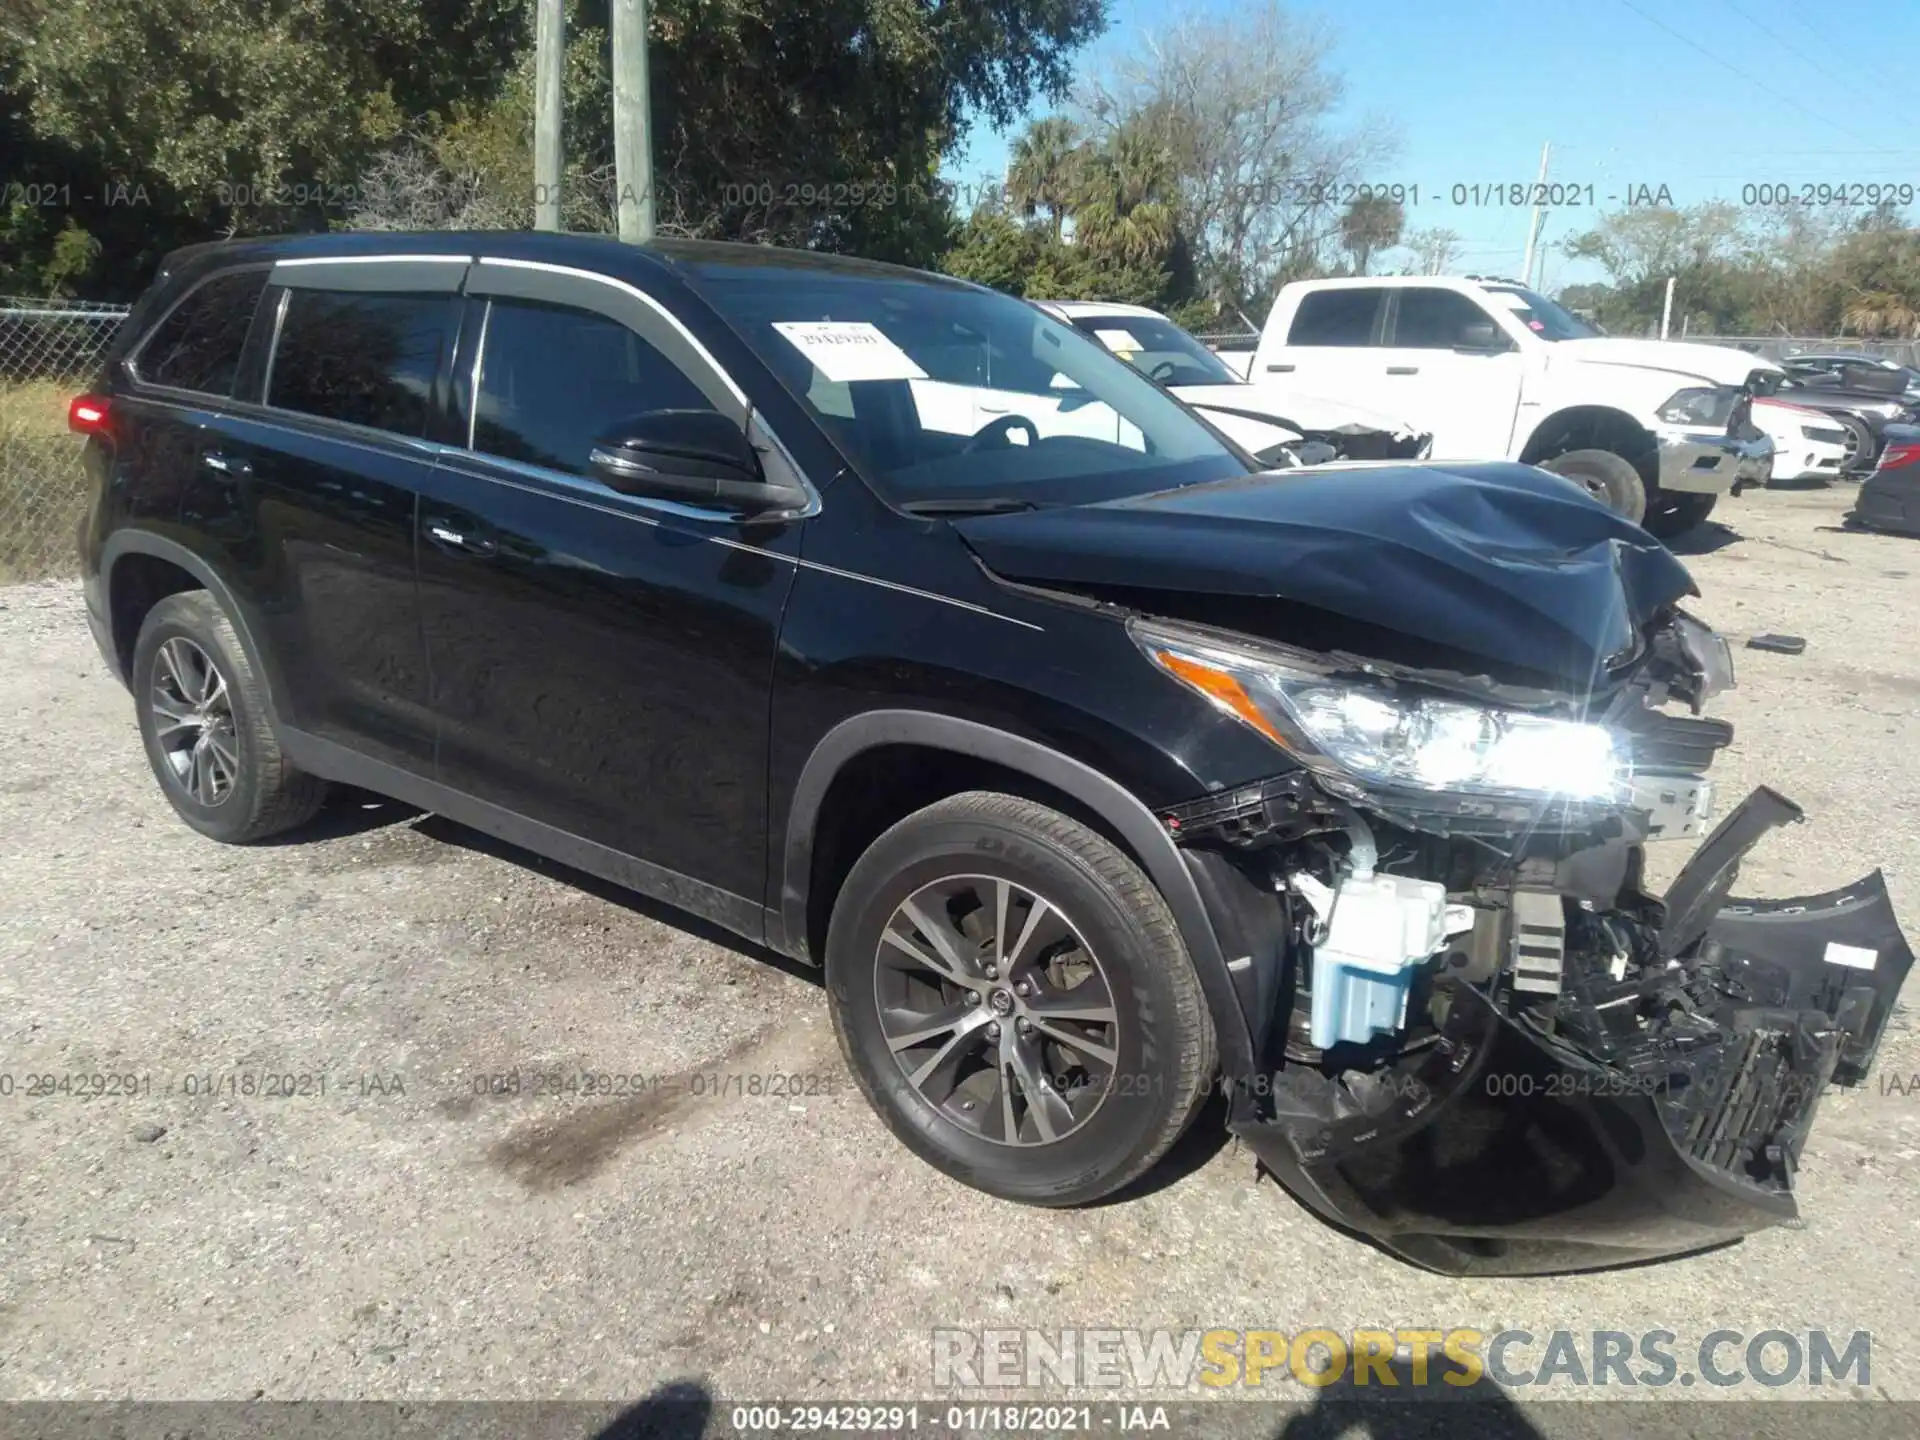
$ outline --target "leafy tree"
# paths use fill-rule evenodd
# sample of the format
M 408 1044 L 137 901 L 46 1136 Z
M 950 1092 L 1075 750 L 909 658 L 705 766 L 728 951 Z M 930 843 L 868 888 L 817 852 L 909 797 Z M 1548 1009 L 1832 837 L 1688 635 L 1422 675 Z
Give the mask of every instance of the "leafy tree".
M 1744 214 L 1723 203 L 1683 209 L 1635 209 L 1611 215 L 1566 244 L 1567 254 L 1599 261 L 1609 272 L 1610 286 L 1583 287 L 1583 298 L 1603 325 L 1620 333 L 1656 333 L 1669 275 L 1675 279 L 1675 328 L 1686 333 L 1822 335 L 1848 330 L 1867 335 L 1912 337 L 1920 332 L 1920 238 L 1902 213 L 1885 206 L 1850 221 L 1833 212 L 1790 206 Z
M 1062 246 L 1044 227 L 1017 219 L 997 203 L 978 206 L 959 230 L 954 247 L 943 257 L 942 266 L 950 274 L 1018 296 L 1028 295 L 1027 286 L 1046 255 Z
M 1461 236 L 1456 232 L 1443 226 L 1409 231 L 1397 243 L 1411 255 L 1411 264 L 1404 273 L 1426 275 L 1444 275 L 1454 268 L 1461 247 Z
M 93 194 L 107 181 L 146 193 L 144 208 L 0 219 L 0 269 L 40 277 L 68 215 L 103 245 L 86 284 L 119 293 L 141 286 L 164 248 L 232 233 L 320 227 L 344 222 L 348 199 L 366 221 L 525 224 L 531 213 L 531 8 L 527 0 L 60 0 L 9 0 L 0 35 L 0 120 L 11 179 L 21 158 L 36 158 Z M 1064 95 L 1072 53 L 1105 23 L 1102 0 L 655 0 L 650 43 L 657 214 L 666 231 L 839 249 L 928 264 L 951 242 L 951 204 L 937 180 L 940 161 L 972 119 L 1006 125 L 1035 101 Z M 572 0 L 566 79 L 569 224 L 609 226 L 612 145 L 606 0 Z
M 1061 236 L 1065 214 L 1074 196 L 1081 138 L 1079 127 L 1065 116 L 1053 115 L 1035 121 L 1013 144 L 1007 178 L 1007 200 L 1028 220 L 1043 210 L 1049 216 L 1056 239 Z
M 1661 207 L 1633 207 L 1603 217 L 1594 228 L 1564 242 L 1563 252 L 1574 259 L 1590 259 L 1602 264 L 1615 284 L 1630 286 L 1699 271 L 1711 265 L 1735 262 L 1744 252 L 1741 211 L 1729 202 L 1711 202 L 1684 210 Z
M 1352 260 L 1354 274 L 1368 275 L 1372 257 L 1376 252 L 1392 248 L 1400 243 L 1405 221 L 1404 208 L 1400 203 L 1384 196 L 1364 195 L 1351 201 L 1339 222 L 1340 244 Z
M 1185 19 L 1178 28 L 1119 55 L 1076 96 L 1088 128 L 1097 140 L 1128 130 L 1142 130 L 1161 144 L 1171 167 L 1177 228 L 1191 249 L 1200 287 L 1220 302 L 1261 313 L 1278 282 L 1324 270 L 1324 252 L 1338 229 L 1337 188 L 1344 181 L 1375 178 L 1367 172 L 1396 148 L 1387 127 L 1371 119 L 1351 128 L 1334 124 L 1345 86 L 1331 65 L 1332 41 L 1324 26 L 1295 18 L 1278 0 Z

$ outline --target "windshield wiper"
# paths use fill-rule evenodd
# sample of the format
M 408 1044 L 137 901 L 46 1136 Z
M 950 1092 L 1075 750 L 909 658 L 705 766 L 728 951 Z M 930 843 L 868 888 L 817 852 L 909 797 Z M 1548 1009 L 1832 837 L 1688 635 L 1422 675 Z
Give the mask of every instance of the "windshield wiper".
M 1002 496 L 969 498 L 959 497 L 938 498 L 904 503 L 899 508 L 908 513 L 919 516 L 959 516 L 992 514 L 1038 509 L 1034 501 Z

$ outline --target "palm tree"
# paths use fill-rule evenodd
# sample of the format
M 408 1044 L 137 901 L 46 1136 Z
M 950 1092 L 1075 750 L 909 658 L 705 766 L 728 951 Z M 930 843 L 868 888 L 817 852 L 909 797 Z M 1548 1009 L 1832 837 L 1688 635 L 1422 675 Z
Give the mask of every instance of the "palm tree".
M 1014 145 L 1007 177 L 1008 200 L 1023 216 L 1030 219 L 1043 209 L 1049 214 L 1055 238 L 1060 238 L 1063 220 L 1068 209 L 1080 135 L 1078 127 L 1065 116 L 1051 116 L 1035 121 Z
M 1071 206 L 1076 222 L 1076 240 L 1124 264 L 1163 264 L 1176 239 L 1176 211 L 1169 198 L 1173 174 L 1165 148 L 1142 130 L 1123 126 L 1099 145 L 1083 146 L 1073 179 Z

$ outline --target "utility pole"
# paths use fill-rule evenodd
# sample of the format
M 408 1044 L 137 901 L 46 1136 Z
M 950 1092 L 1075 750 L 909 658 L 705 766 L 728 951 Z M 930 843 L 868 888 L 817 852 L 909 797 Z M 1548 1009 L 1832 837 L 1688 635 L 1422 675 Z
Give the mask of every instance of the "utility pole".
M 537 230 L 556 231 L 561 228 L 562 132 L 562 81 L 565 49 L 564 0 L 537 0 L 536 25 L 536 81 L 534 131 L 534 223 Z
M 1670 276 L 1666 283 L 1660 334 L 1662 340 L 1668 339 L 1677 277 Z
M 1536 203 L 1533 207 L 1524 260 L 1522 281 L 1531 286 L 1538 243 L 1545 208 L 1539 201 L 1544 200 L 1544 188 L 1548 173 L 1550 150 L 1550 141 L 1543 143 L 1538 179 L 1536 187 Z
M 648 0 L 611 0 L 613 103 L 618 230 L 622 243 L 646 243 L 654 236 L 654 205 L 648 53 Z

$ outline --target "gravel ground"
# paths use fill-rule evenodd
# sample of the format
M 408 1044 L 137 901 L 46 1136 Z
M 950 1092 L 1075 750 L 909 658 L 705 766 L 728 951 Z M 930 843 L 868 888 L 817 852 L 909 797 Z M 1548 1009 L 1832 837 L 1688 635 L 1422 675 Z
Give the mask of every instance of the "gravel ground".
M 882 1397 L 932 1393 L 929 1327 L 1502 1327 L 1676 1331 L 1682 1352 L 1712 1329 L 1874 1332 L 1871 1385 L 1854 1393 L 1920 1400 L 1914 1272 L 1920 1267 L 1920 1046 L 1907 1011 L 1894 1016 L 1874 1085 L 1827 1098 L 1800 1177 L 1805 1222 L 1696 1259 L 1551 1280 L 1457 1280 L 1420 1273 L 1322 1225 L 1219 1140 L 1210 1115 L 1141 1196 L 1074 1214 L 1019 1208 L 964 1189 L 911 1158 L 871 1115 L 846 1076 L 811 975 L 656 908 L 440 820 L 347 795 L 296 841 L 240 850 L 207 843 L 176 822 L 146 770 L 126 697 L 95 656 L 73 586 L 0 588 L 0 1068 L 12 1085 L 0 1100 L 0 1398 L 619 1399 L 689 1380 L 722 1397 Z M 1740 734 L 1716 773 L 1727 802 L 1764 780 L 1802 802 L 1811 818 L 1749 861 L 1744 890 L 1811 894 L 1883 864 L 1910 936 L 1920 931 L 1920 545 L 1838 529 L 1850 490 L 1749 494 L 1686 545 L 1708 619 L 1735 639 L 1774 629 L 1808 638 L 1799 657 L 1738 650 L 1741 689 L 1716 703 Z M 535 1071 L 689 1076 L 682 1086 L 622 1097 L 530 1093 Z M 32 1074 L 132 1075 L 133 1097 L 27 1096 Z M 763 1075 L 802 1076 L 798 1094 L 751 1094 Z M 476 1094 L 509 1071 L 526 1077 L 519 1095 Z M 288 1096 L 255 1093 L 269 1076 L 300 1077 Z M 1805 1395 L 1745 1385 L 1716 1395 Z

